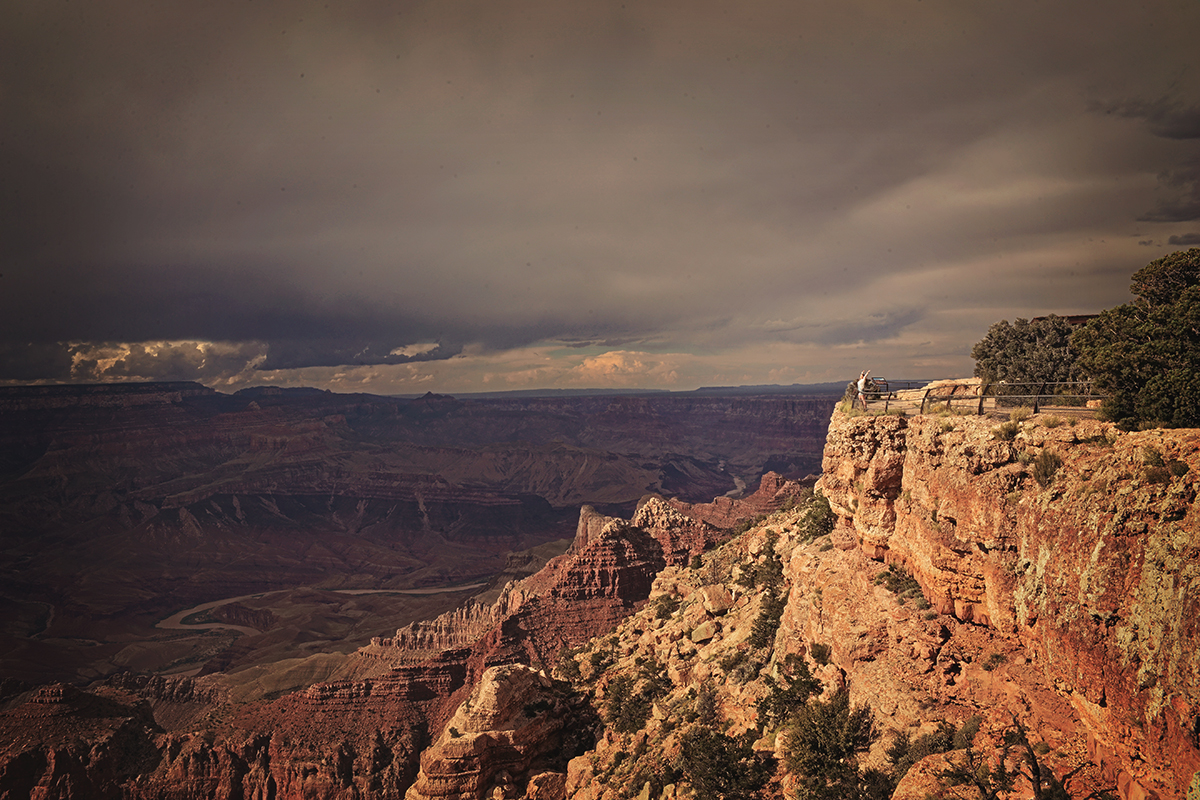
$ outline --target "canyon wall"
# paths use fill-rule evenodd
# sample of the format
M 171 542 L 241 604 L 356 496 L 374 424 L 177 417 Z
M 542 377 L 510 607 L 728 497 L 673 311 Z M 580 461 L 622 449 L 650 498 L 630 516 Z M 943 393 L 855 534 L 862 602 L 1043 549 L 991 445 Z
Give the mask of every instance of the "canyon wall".
M 855 543 L 867 557 L 907 568 L 937 611 L 990 632 L 1020 649 L 1072 709 L 1091 758 L 1125 797 L 1181 797 L 1200 765 L 1200 513 L 1195 502 L 1200 481 L 1200 431 L 1153 430 L 1128 434 L 1092 419 L 1069 423 L 1049 415 L 1038 415 L 1006 430 L 995 419 L 951 416 L 848 416 L 835 412 L 830 426 L 820 487 L 838 516 L 838 535 Z

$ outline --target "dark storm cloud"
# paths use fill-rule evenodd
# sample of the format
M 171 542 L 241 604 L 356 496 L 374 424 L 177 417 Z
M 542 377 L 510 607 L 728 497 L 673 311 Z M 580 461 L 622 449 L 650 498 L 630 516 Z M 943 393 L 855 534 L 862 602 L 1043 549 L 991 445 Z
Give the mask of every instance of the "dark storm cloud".
M 1154 135 L 1171 139 L 1183 140 L 1200 138 L 1200 105 L 1188 106 L 1177 100 L 1163 98 L 1155 101 L 1133 100 L 1105 103 L 1097 102 L 1092 105 L 1093 110 L 1122 117 L 1145 120 L 1149 129 Z
M 782 340 L 826 346 L 839 346 L 860 343 L 872 343 L 895 338 L 905 329 L 927 316 L 926 309 L 907 308 L 878 313 L 865 313 L 855 318 L 824 320 L 817 322 L 803 322 L 789 325 L 777 324 L 768 327 L 769 332 Z
M 1168 243 L 1171 245 L 1181 246 L 1200 245 L 1200 233 L 1189 233 L 1181 235 L 1173 235 L 1168 238 Z
M 578 354 L 621 349 L 624 370 L 640 348 L 699 353 L 783 343 L 810 346 L 961 336 L 941 320 L 962 309 L 1015 318 L 1086 303 L 1120 302 L 1141 256 L 1099 244 L 1106 236 L 1136 251 L 1134 217 L 1168 226 L 1200 215 L 1194 159 L 1198 106 L 1180 101 L 1089 102 L 1089 98 L 1194 97 L 1200 62 L 1190 33 L 1197 9 L 1165 0 L 1134 10 L 1118 3 L 969 5 L 951 2 L 744 3 L 362 2 L 53 3 L 14 0 L 0 14 L 0 379 L 218 376 L 331 367 L 471 366 L 480 375 L 505 352 L 553 341 Z M 513 358 L 530 375 L 570 374 L 570 365 L 556 371 Z
M 1155 222 L 1186 222 L 1200 219 L 1200 160 L 1196 162 L 1164 173 L 1159 176 L 1160 190 L 1165 195 L 1152 210 L 1139 217 L 1140 220 Z

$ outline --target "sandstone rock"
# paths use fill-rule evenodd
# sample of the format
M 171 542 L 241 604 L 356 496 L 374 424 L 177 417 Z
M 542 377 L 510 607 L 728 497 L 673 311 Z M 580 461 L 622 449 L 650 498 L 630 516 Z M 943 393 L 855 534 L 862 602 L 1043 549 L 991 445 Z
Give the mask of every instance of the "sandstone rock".
M 437 740 L 421 757 L 421 768 L 416 781 L 404 796 L 409 800 L 468 797 L 508 798 L 527 795 L 526 785 L 531 785 L 536 797 L 561 798 L 565 782 L 565 773 L 544 768 L 561 755 L 564 701 L 561 691 L 556 693 L 545 674 L 520 665 L 490 667 L 483 675 L 468 699 L 460 705 Z
M 709 614 L 718 615 L 723 614 L 733 605 L 734 599 L 729 589 L 722 585 L 711 585 L 700 588 L 700 592 L 704 608 Z
M 711 620 L 703 622 L 692 631 L 689 636 L 692 642 L 699 643 L 707 642 L 719 633 L 720 628 L 718 622 Z
M 1178 589 L 1200 579 L 1200 517 L 1194 503 L 1200 442 L 1195 431 L 1165 430 L 1121 435 L 1095 420 L 1046 428 L 1035 418 L 1025 423 L 1017 447 L 990 437 L 995 421 L 969 417 L 856 418 L 834 414 L 827 442 L 825 472 L 819 484 L 840 519 L 837 529 L 855 533 L 866 556 L 905 566 L 936 610 L 991 632 L 1004 648 L 1021 650 L 1008 663 L 1025 668 L 1026 692 L 1042 692 L 1028 674 L 1037 671 L 1063 698 L 1058 703 L 1039 693 L 1039 704 L 1066 726 L 1079 726 L 1096 743 L 1093 760 L 1126 798 L 1143 791 L 1180 798 L 1200 763 L 1194 730 L 1200 729 L 1200 631 L 1192 622 L 1200 612 L 1200 596 Z M 960 698 L 993 691 L 985 673 L 938 654 L 945 683 Z M 1191 470 L 1163 485 L 1137 480 L 1146 447 L 1187 464 Z M 1044 488 L 1018 460 L 1020 446 L 1049 449 L 1063 460 L 1057 475 Z M 925 639 L 910 651 L 927 664 L 937 647 Z M 817 628 L 831 624 L 828 593 L 817 614 Z M 833 655 L 842 663 L 854 654 L 835 642 Z M 1071 714 L 1049 711 L 1061 701 L 1073 707 Z M 1043 722 L 1048 735 L 1059 728 Z

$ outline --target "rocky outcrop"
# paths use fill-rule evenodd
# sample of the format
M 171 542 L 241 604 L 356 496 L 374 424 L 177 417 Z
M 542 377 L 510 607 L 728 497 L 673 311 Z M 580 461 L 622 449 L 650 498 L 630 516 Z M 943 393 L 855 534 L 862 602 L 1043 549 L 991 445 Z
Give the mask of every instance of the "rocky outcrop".
M 840 532 L 871 558 L 906 567 L 938 611 L 975 626 L 1025 657 L 1075 717 L 1090 757 L 1125 797 L 1182 797 L 1200 763 L 1200 513 L 1195 502 L 1200 481 L 1200 434 L 1193 430 L 1157 430 L 1129 434 L 1090 419 L 1071 424 L 1045 414 L 1002 428 L 996 420 L 977 417 L 849 417 L 835 412 L 829 431 L 821 486 L 839 518 Z
M 730 528 L 745 520 L 768 514 L 794 502 L 806 486 L 816 481 L 813 475 L 802 481 L 790 480 L 775 472 L 769 471 L 762 475 L 757 490 L 750 495 L 736 498 L 728 496 L 718 497 L 708 503 L 686 503 L 674 498 L 668 501 L 670 505 L 686 516 L 720 528 Z
M 517 664 L 488 668 L 467 700 L 457 709 L 434 744 L 421 755 L 421 769 L 413 786 L 407 791 L 406 800 L 437 800 L 441 798 L 511 798 L 532 796 L 546 800 L 560 800 L 564 795 L 567 760 L 578 746 L 579 730 L 563 734 L 567 719 L 577 727 L 581 711 L 567 684 L 553 682 L 545 673 Z

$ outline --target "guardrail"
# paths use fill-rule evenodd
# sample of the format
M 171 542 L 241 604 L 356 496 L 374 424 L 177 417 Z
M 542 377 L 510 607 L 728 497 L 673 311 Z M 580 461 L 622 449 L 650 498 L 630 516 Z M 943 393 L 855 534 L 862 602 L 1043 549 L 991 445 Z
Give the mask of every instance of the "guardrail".
M 987 411 L 1008 406 L 1031 405 L 1034 413 L 1038 413 L 1045 406 L 1083 411 L 1095 407 L 1094 401 L 1103 400 L 1105 396 L 1094 392 L 1090 382 L 995 383 L 991 384 L 947 382 L 929 386 L 927 382 L 905 381 L 890 381 L 877 377 L 864 394 L 869 402 L 884 401 L 884 414 L 893 409 L 911 409 L 923 414 L 944 404 L 945 409 L 972 405 L 974 413 L 981 415 Z

